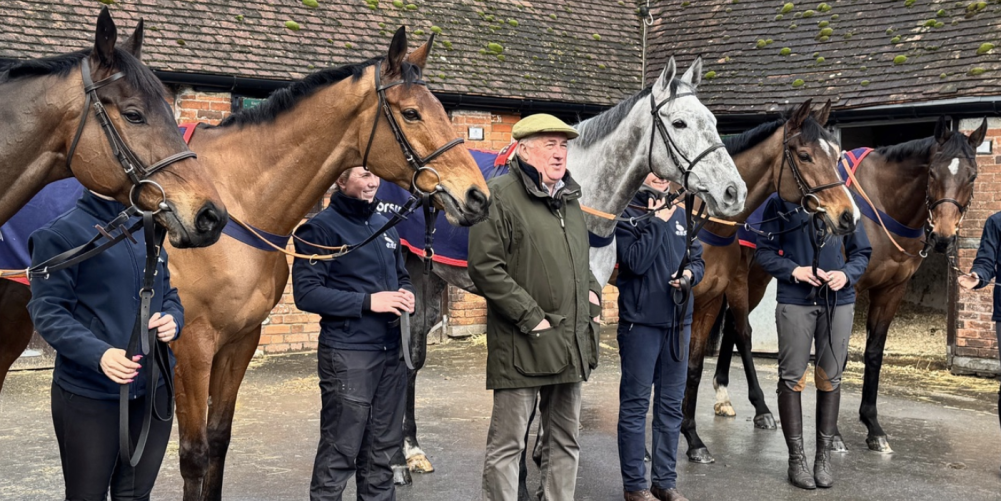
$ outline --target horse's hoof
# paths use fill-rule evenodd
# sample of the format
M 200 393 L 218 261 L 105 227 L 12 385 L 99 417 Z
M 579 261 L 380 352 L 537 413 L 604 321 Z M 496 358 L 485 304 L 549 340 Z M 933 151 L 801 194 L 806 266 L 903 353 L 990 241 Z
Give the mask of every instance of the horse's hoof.
M 726 417 L 735 417 L 736 413 L 732 406 L 731 402 L 727 401 L 727 402 L 718 403 L 714 404 L 714 411 L 717 416 Z
M 394 484 L 397 485 L 408 485 L 412 484 L 412 479 L 409 468 L 405 466 L 399 465 L 393 465 L 392 468 L 393 472 Z
M 711 464 L 715 462 L 714 458 L 704 446 L 700 448 L 694 449 L 688 451 L 687 454 L 690 462 L 701 464 Z
M 417 454 L 407 459 L 407 464 L 409 471 L 416 473 L 430 473 L 434 472 L 434 468 L 430 462 L 424 454 Z
M 829 447 L 830 452 L 846 453 L 849 451 L 841 436 L 839 435 L 835 435 Z
M 773 415 L 769 412 L 754 417 L 753 422 L 756 429 L 771 430 L 775 430 L 777 427 L 777 425 Z
M 866 441 L 868 448 L 872 451 L 887 454 L 892 454 L 893 450 L 889 445 L 886 436 L 878 436 L 874 437 L 867 437 Z

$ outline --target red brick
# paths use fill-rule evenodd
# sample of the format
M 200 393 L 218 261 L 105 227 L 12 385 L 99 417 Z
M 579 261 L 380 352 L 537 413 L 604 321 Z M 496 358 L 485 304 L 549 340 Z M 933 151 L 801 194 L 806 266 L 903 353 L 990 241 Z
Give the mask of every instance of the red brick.
M 290 325 L 265 325 L 262 332 L 265 334 L 275 335 L 282 334 L 286 334 L 290 332 Z

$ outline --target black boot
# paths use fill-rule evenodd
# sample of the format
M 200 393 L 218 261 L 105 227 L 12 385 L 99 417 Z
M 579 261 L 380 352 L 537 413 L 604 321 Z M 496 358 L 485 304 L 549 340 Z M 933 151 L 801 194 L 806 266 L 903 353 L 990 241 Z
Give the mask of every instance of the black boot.
M 837 423 L 841 393 L 840 387 L 829 392 L 817 391 L 817 448 L 814 469 L 814 478 L 817 487 L 828 488 L 833 485 L 833 476 L 830 463 L 830 446 L 837 431 Z
M 778 400 L 781 424 L 789 453 L 789 462 L 788 475 L 791 483 L 797 487 L 804 489 L 815 489 L 816 485 L 813 476 L 809 470 L 803 444 L 802 427 L 802 416 L 801 393 L 791 389 L 784 383 L 780 381 L 778 385 Z

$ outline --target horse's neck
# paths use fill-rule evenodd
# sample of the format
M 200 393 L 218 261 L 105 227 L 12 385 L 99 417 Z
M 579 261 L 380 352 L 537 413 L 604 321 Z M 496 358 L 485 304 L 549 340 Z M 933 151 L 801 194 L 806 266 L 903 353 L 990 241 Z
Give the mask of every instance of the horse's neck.
M 725 220 L 743 222 L 776 191 L 776 184 L 778 176 L 782 174 L 783 150 L 782 139 L 784 130 L 780 128 L 767 139 L 754 147 L 737 155 L 733 159 L 741 177 L 747 186 L 747 194 L 743 211 Z M 721 236 L 728 236 L 736 233 L 737 226 L 724 225 L 717 223 L 708 223 L 706 229 Z
M 874 204 L 900 223 L 915 228 L 923 226 L 927 217 L 926 204 L 929 158 L 920 156 L 913 156 L 900 161 L 890 161 L 876 152 L 872 152 L 863 161 L 856 171 L 856 176 L 860 184 Z
M 340 86 L 357 85 L 350 79 L 332 85 L 301 101 L 294 108 L 265 123 L 246 125 L 234 125 L 197 131 L 190 145 L 220 182 L 219 192 L 231 213 L 254 226 L 278 234 L 289 234 L 345 169 L 362 164 L 355 137 L 363 127 L 355 122 L 362 119 L 362 110 L 368 102 L 355 96 L 371 96 L 375 93 L 347 92 Z
M 640 101 L 613 132 L 583 148 L 571 140 L 568 155 L 568 169 L 582 188 L 580 203 L 585 206 L 618 216 L 624 211 L 650 172 L 649 146 L 653 125 L 645 98 Z M 608 236 L 614 232 L 616 222 L 603 218 L 587 217 L 588 231 L 600 236 Z
M 0 193 L 0 224 L 8 219 L 46 184 L 72 175 L 65 163 L 69 139 L 75 131 L 79 117 L 83 112 L 83 89 L 79 75 L 67 77 L 50 76 L 19 80 L 0 85 L 0 117 L 4 117 L 0 127 Z

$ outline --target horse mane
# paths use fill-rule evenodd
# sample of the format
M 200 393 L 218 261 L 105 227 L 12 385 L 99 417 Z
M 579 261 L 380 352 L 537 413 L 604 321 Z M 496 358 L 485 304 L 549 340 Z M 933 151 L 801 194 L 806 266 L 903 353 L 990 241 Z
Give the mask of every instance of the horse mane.
M 932 150 L 937 144 L 937 139 L 933 136 L 892 145 L 879 147 L 875 151 L 891 162 L 902 162 L 913 157 L 927 158 Z M 965 135 L 958 133 L 951 133 L 949 137 L 941 147 L 939 153 L 949 158 L 964 157 L 968 158 L 974 156 L 974 151 L 969 145 Z
M 64 77 L 80 66 L 84 58 L 90 57 L 93 49 L 89 48 L 68 53 L 48 57 L 25 60 L 11 59 L 0 60 L 0 85 L 19 79 L 47 76 L 55 76 Z M 131 54 L 125 50 L 115 47 L 115 69 L 122 72 L 125 80 L 130 86 L 148 99 L 147 106 L 162 100 L 165 94 L 163 84 L 149 68 Z
M 768 138 L 780 127 L 786 123 L 794 110 L 794 107 L 784 111 L 780 117 L 770 122 L 766 122 L 740 134 L 724 137 L 723 141 L 728 153 L 732 156 L 745 152 L 753 148 Z M 810 115 L 803 123 L 800 129 L 800 136 L 805 143 L 812 143 L 821 139 L 837 143 L 835 136 Z
M 282 114 L 291 110 L 302 100 L 311 96 L 321 89 L 349 78 L 355 80 L 359 79 L 367 68 L 382 63 L 385 57 L 377 57 L 359 63 L 321 70 L 310 74 L 301 80 L 295 82 L 286 87 L 274 91 L 266 100 L 256 107 L 239 111 L 230 115 L 220 122 L 216 127 L 238 126 L 270 123 Z M 420 67 L 404 61 L 401 70 L 404 84 L 409 85 L 417 82 L 422 78 Z
M 786 118 L 781 118 L 761 124 L 751 129 L 739 134 L 727 136 L 722 138 L 724 144 L 728 153 L 732 156 L 736 155 L 751 149 L 759 144 L 769 137 L 780 127 L 786 122 Z
M 579 134 L 573 144 L 582 147 L 587 147 L 604 138 L 616 130 L 635 105 L 642 99 L 648 97 L 652 91 L 652 86 L 648 86 L 637 93 L 625 99 L 611 108 L 596 116 L 578 123 L 575 127 Z M 676 95 L 682 86 L 691 87 L 675 77 L 671 82 L 669 88 L 671 96 Z

